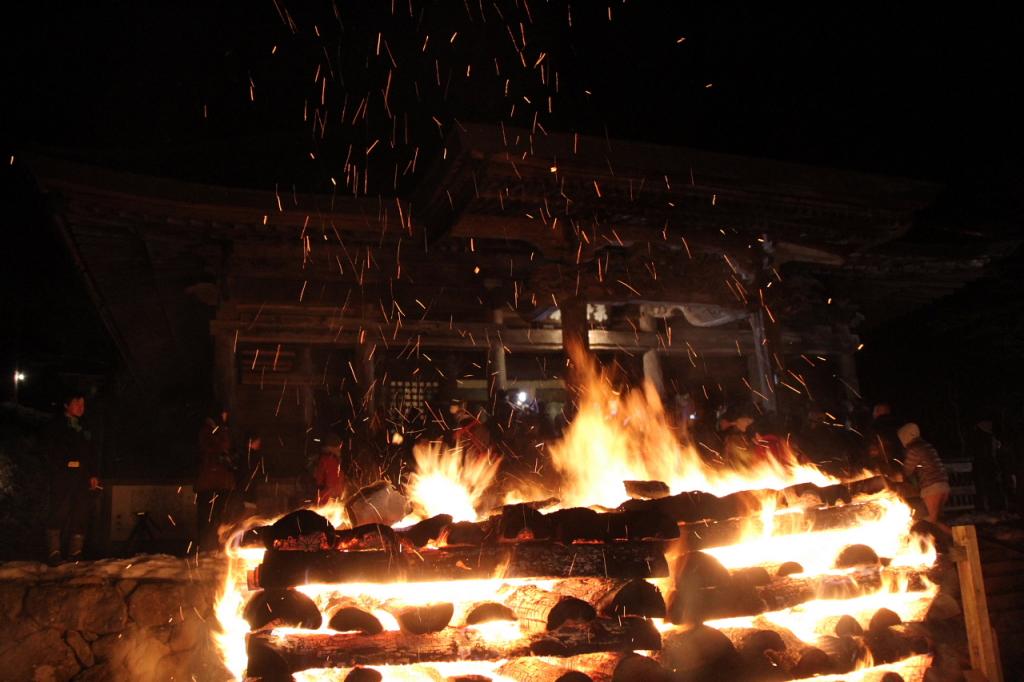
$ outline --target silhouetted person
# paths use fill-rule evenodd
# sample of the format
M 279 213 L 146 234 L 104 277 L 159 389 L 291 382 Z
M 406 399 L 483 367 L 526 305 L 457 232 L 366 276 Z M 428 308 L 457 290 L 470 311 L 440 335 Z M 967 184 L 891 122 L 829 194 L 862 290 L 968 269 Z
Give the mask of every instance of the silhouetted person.
M 85 410 L 85 397 L 79 393 L 70 393 L 64 401 L 62 414 L 53 421 L 45 435 L 44 445 L 50 472 L 50 503 L 46 531 L 48 562 L 53 566 L 61 561 L 62 533 L 68 534 L 67 557 L 74 562 L 81 558 L 95 494 L 100 488 L 96 457 L 89 432 L 84 429 L 81 420 Z
M 1004 474 L 1001 455 L 1002 443 L 995 437 L 993 423 L 990 419 L 984 419 L 977 422 L 967 435 L 967 449 L 972 461 L 972 469 L 976 493 L 976 505 L 979 509 L 987 511 L 998 511 L 1004 509 L 1006 505 L 1007 478 Z
M 337 434 L 329 434 L 321 445 L 313 476 L 316 488 L 316 505 L 323 505 L 329 502 L 341 500 L 345 496 L 347 483 L 342 464 L 341 455 L 343 441 Z
M 914 476 L 922 499 L 927 509 L 928 520 L 938 526 L 942 508 L 950 495 L 950 488 L 948 475 L 936 449 L 921 437 L 919 427 L 913 423 L 907 423 L 898 430 L 897 435 L 904 448 L 903 473 L 907 477 Z
M 867 434 L 868 464 L 887 477 L 891 477 L 898 468 L 896 461 L 902 459 L 903 448 L 897 435 L 897 431 L 904 422 L 892 414 L 891 406 L 885 402 L 874 405 L 872 416 L 872 421 Z
M 218 547 L 218 530 L 224 521 L 225 512 L 235 489 L 235 465 L 231 451 L 231 440 L 228 428 L 228 411 L 222 411 L 214 416 L 206 418 L 201 426 L 198 438 L 200 461 L 195 489 L 196 493 L 198 542 L 200 551 L 215 551 Z

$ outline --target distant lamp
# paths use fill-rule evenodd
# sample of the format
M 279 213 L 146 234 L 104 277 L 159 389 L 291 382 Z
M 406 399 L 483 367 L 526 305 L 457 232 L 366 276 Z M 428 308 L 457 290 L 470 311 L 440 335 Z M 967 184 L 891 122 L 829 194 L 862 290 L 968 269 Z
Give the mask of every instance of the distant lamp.
M 22 383 L 26 380 L 26 376 L 23 372 L 17 371 L 14 374 L 14 380 L 15 384 Z
M 528 399 L 528 395 L 526 391 L 519 391 L 516 396 L 516 402 L 520 405 L 524 405 Z

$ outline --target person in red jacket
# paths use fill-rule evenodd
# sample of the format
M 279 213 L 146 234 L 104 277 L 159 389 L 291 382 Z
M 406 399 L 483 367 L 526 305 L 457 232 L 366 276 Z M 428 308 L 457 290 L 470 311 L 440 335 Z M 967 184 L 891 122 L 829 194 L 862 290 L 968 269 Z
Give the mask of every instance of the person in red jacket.
M 340 500 L 345 496 L 346 480 L 341 461 L 342 439 L 335 434 L 331 434 L 323 441 L 314 471 L 314 479 L 317 491 L 316 503 L 319 506 L 335 500 Z
M 205 419 L 199 433 L 198 444 L 200 459 L 197 480 L 195 485 L 197 513 L 198 546 L 201 551 L 214 551 L 219 547 L 218 530 L 224 520 L 224 515 L 236 485 L 235 463 L 232 456 L 227 411 L 221 411 L 216 415 Z

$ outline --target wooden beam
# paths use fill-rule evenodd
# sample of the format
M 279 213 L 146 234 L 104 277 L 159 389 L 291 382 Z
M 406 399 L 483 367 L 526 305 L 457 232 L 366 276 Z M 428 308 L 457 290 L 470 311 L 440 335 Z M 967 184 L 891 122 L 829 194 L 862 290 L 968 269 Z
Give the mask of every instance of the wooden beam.
M 954 541 L 963 551 L 957 563 L 963 609 L 971 664 L 974 669 L 983 673 L 989 682 L 1003 682 L 1002 670 L 994 630 L 990 622 L 976 531 L 973 525 L 952 527 Z

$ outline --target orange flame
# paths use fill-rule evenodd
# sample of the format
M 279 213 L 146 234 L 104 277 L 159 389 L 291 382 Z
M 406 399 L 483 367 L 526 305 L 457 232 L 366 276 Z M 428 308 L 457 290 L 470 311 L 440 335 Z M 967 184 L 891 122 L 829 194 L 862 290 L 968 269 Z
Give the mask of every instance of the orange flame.
M 407 485 L 407 492 L 419 514 L 425 518 L 440 514 L 450 514 L 455 521 L 471 521 L 477 518 L 477 508 L 482 497 L 494 480 L 502 458 L 477 454 L 461 448 L 449 449 L 438 443 L 418 444 L 413 451 L 418 470 L 411 475 Z

